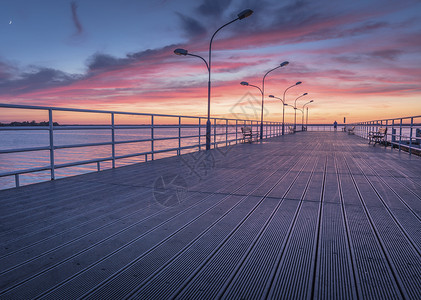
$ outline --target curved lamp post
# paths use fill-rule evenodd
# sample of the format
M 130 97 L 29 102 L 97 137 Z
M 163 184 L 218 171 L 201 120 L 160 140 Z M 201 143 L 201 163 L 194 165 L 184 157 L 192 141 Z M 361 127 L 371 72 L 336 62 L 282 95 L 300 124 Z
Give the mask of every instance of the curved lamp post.
M 296 130 L 296 110 L 297 108 L 296 103 L 298 99 L 302 97 L 307 95 L 309 93 L 305 93 L 301 95 L 295 99 L 294 106 L 295 111 L 294 122 L 294 133 Z
M 264 77 L 263 75 L 262 86 L 262 101 L 261 118 L 260 135 L 260 139 L 264 138 L 263 137 L 263 118 L 264 100 L 264 85 L 266 76 L 271 72 L 281 67 L 283 67 L 289 64 L 289 62 L 288 61 L 284 61 L 278 66 L 272 69 L 265 73 Z
M 284 109 L 286 106 L 289 106 L 293 108 L 295 112 L 295 107 L 292 105 L 285 103 L 283 105 Z M 294 133 L 295 133 L 295 132 L 294 131 Z
M 281 101 L 283 105 L 282 104 L 283 110 L 284 112 L 284 108 L 285 104 L 283 99 L 275 96 L 273 95 L 269 95 L 269 98 L 273 98 L 277 99 Z M 282 121 L 282 125 L 284 122 L 284 118 Z M 283 124 L 282 127 L 283 129 Z
M 306 130 L 307 132 L 308 124 L 308 108 L 307 106 L 307 110 L 306 123 Z M 304 107 L 309 104 L 313 102 L 314 102 L 314 100 L 310 100 L 310 101 L 304 104 L 303 107 L 303 111 L 304 109 Z M 304 111 L 303 113 L 303 119 L 304 117 Z M 305 120 L 302 120 L 302 124 L 304 121 Z
M 206 150 L 210 150 L 211 138 L 211 132 L 210 109 L 211 85 L 211 52 L 213 39 L 217 33 L 223 28 L 232 23 L 238 20 L 241 20 L 249 16 L 254 12 L 250 9 L 246 9 L 238 14 L 237 18 L 225 24 L 216 30 L 212 36 L 210 41 L 209 48 L 209 54 L 208 63 L 203 57 L 193 54 L 189 54 L 187 50 L 183 49 L 177 49 L 173 52 L 178 55 L 184 55 L 184 56 L 188 55 L 197 57 L 201 59 L 205 62 L 208 72 L 208 109 L 207 113 L 206 134 Z
M 249 86 L 257 88 L 261 93 L 262 95 L 262 100 L 263 98 L 263 94 L 264 96 L 262 89 L 259 87 L 255 85 L 250 84 L 247 82 L 243 81 L 239 83 L 244 86 Z M 262 134 L 261 134 L 260 135 L 260 139 L 262 139 Z M 262 133 L 262 125 L 260 129 L 261 132 Z
M 282 101 L 284 105 L 283 106 L 283 114 L 282 131 L 282 135 L 284 135 L 284 124 L 285 108 L 285 97 L 287 90 L 298 85 L 303 84 L 301 83 L 303 82 L 299 81 L 297 82 L 293 85 L 289 87 L 284 91 L 283 95 L 283 99 Z

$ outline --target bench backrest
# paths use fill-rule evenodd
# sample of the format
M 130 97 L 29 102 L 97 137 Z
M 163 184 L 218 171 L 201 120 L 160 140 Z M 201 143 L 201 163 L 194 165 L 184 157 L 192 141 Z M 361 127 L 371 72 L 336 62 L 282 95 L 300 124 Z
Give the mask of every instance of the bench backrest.
M 387 127 L 382 128 L 384 127 L 380 127 L 378 131 L 379 133 L 385 135 L 387 132 Z
M 249 127 L 241 127 L 242 133 L 251 133 L 252 131 L 253 130 Z

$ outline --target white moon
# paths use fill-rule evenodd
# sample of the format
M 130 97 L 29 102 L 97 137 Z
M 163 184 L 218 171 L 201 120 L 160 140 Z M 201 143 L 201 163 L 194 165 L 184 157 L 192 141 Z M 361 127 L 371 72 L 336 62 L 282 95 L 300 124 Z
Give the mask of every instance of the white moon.
M 10 26 L 12 24 L 12 20 L 10 20 L 9 23 Z

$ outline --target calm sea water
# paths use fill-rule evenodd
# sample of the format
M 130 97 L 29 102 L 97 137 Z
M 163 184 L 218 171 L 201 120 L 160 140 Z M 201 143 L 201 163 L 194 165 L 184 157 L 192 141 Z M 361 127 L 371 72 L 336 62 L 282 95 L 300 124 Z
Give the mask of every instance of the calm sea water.
M 45 130 L 16 130 L 11 131 L 0 131 L 0 150 L 40 147 L 45 147 L 49 145 L 49 132 Z M 13 153 L 0 153 L 0 173 L 49 166 L 50 154 L 48 150 Z M 56 130 L 54 134 L 54 146 L 79 144 L 111 142 L 111 130 Z M 108 158 L 112 156 L 112 149 L 111 145 L 100 146 L 82 147 L 63 149 L 56 149 L 54 153 L 55 165 L 95 159 Z M 116 144 L 115 148 L 116 156 L 147 152 L 151 151 L 151 141 L 131 143 Z M 115 141 L 150 139 L 150 129 L 117 129 L 115 133 Z M 90 172 L 97 171 L 97 163 L 56 169 L 55 174 L 56 178 L 60 178 Z M 24 185 L 49 180 L 51 171 L 42 171 L 19 175 L 20 185 Z M 178 137 L 178 128 L 154 128 L 154 138 Z M 179 139 L 154 141 L 154 151 L 179 147 Z M 116 160 L 116 167 L 145 161 L 145 155 L 135 157 Z M 0 178 L 0 189 L 11 188 L 15 186 L 15 176 L 8 176 Z M 180 147 L 197 145 L 200 141 L 198 137 L 191 138 L 181 138 Z M 181 136 L 186 137 L 199 135 L 199 128 L 181 128 Z M 176 155 L 176 151 L 154 154 L 155 159 Z M 112 168 L 111 161 L 100 162 L 101 170 Z M 201 145 L 205 146 L 205 129 L 201 128 Z M 228 139 L 235 139 L 235 129 L 231 128 L 228 133 Z M 182 153 L 197 151 L 197 148 L 183 150 Z M 225 129 L 219 128 L 216 133 L 225 133 Z M 226 139 L 224 135 L 217 138 L 218 142 Z

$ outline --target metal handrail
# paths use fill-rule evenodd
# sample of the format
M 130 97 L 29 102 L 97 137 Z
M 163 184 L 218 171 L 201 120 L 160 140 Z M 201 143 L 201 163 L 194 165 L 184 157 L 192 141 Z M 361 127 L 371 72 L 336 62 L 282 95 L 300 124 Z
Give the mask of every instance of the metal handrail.
M 48 126 L 0 126 L 0 131 L 36 130 L 49 132 L 49 146 L 0 150 L 0 154 L 16 153 L 40 151 L 49 151 L 49 165 L 0 173 L 0 177 L 15 176 L 15 187 L 19 186 L 19 175 L 43 171 L 50 171 L 50 179 L 55 180 L 55 169 L 91 164 L 96 163 L 99 172 L 101 162 L 112 161 L 112 168 L 115 168 L 116 160 L 133 157 L 144 156 L 144 161 L 155 159 L 154 154 L 169 152 L 176 152 L 179 156 L 183 150 L 194 149 L 201 150 L 205 147 L 201 140 L 205 137 L 204 130 L 206 124 L 202 121 L 205 117 L 200 117 L 179 115 L 157 114 L 85 109 L 50 107 L 28 105 L 0 104 L 0 108 L 22 109 L 29 110 L 42 110 L 48 112 Z M 254 120 L 219 118 L 213 118 L 213 149 L 223 144 L 227 145 L 241 141 L 242 137 L 238 128 L 245 125 L 258 129 L 260 122 Z M 54 140 L 54 132 L 67 130 L 110 130 L 111 141 L 60 145 L 57 145 Z M 111 146 L 111 156 L 59 164 L 55 163 L 55 150 L 90 147 L 97 146 Z M 54 115 L 56 111 L 63 112 L 74 112 L 108 114 L 110 118 L 110 123 L 101 125 L 54 125 Z M 116 145 L 150 142 L 150 150 L 144 152 L 116 155 Z M 133 139 L 116 141 L 116 130 L 143 129 L 149 132 L 150 138 Z M 146 116 L 150 123 L 131 125 L 115 125 L 115 119 L 116 115 Z M 281 135 L 281 123 L 264 121 L 264 138 Z M 178 147 L 156 149 L 155 141 L 178 140 Z M 157 137 L 156 129 L 179 129 L 174 135 L 163 137 Z M 178 124 L 156 124 L 155 119 L 160 117 L 178 119 Z M 185 136 L 181 135 L 181 130 L 186 128 L 198 129 L 199 134 Z M 198 139 L 196 144 L 181 147 L 181 140 L 186 139 L 194 139 Z M 181 124 L 182 118 L 198 122 L 198 124 Z
M 416 116 L 412 116 L 399 118 L 382 119 L 362 122 L 352 124 L 355 128 L 355 134 L 368 140 L 371 132 L 377 132 L 380 127 L 385 127 L 388 129 L 386 135 L 386 145 L 390 145 L 392 149 L 397 148 L 400 150 L 398 151 L 405 150 L 411 155 L 414 151 L 421 152 L 421 114 Z M 419 119 L 418 123 L 413 121 Z M 415 130 L 415 136 L 413 135 Z

